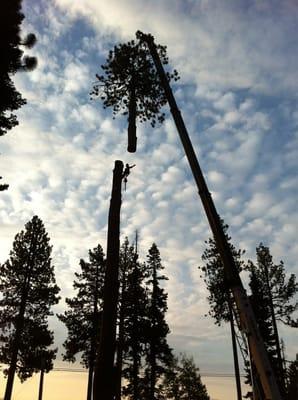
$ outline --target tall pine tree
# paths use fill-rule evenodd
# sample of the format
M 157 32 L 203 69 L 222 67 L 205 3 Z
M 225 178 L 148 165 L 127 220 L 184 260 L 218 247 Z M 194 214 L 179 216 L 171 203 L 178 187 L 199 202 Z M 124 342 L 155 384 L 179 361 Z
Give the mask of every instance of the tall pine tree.
M 264 339 L 274 369 L 279 383 L 281 392 L 285 395 L 286 385 L 285 379 L 284 362 L 281 347 L 277 323 L 278 321 L 286 325 L 298 328 L 298 320 L 293 318 L 293 314 L 298 308 L 298 303 L 294 301 L 295 296 L 298 291 L 298 287 L 294 273 L 287 280 L 284 263 L 282 261 L 278 264 L 274 264 L 269 248 L 260 243 L 256 250 L 257 259 L 257 263 L 249 262 L 247 268 L 250 272 L 251 279 L 250 284 L 255 312 L 257 316 L 261 331 L 265 329 L 262 335 Z M 271 332 L 267 332 L 270 327 Z M 269 325 L 268 329 L 264 326 Z
M 229 288 L 226 283 L 225 274 L 223 264 L 218 250 L 214 238 L 209 238 L 209 240 L 205 242 L 207 246 L 202 256 L 202 259 L 206 264 L 200 268 L 203 273 L 204 280 L 209 291 L 208 301 L 210 306 L 209 315 L 215 320 L 215 324 L 220 325 L 224 322 L 229 322 L 230 324 L 231 335 L 234 363 L 235 375 L 237 393 L 237 399 L 240 400 L 242 396 L 241 389 L 240 375 L 236 340 L 233 310 L 233 297 Z M 222 220 L 221 223 L 237 269 L 240 273 L 244 265 L 242 258 L 244 251 L 239 249 L 237 250 L 231 242 L 231 238 L 228 234 L 228 226 Z
M 93 374 L 97 346 L 99 339 L 100 321 L 102 309 L 103 293 L 105 270 L 105 258 L 102 247 L 99 245 L 89 252 L 89 262 L 85 262 L 82 258 L 80 262 L 81 273 L 75 273 L 76 280 L 74 282 L 73 286 L 77 293 L 73 298 L 66 298 L 66 302 L 68 309 L 62 314 L 57 316 L 66 326 L 68 330 L 68 336 L 63 345 L 66 351 L 62 359 L 74 362 L 76 354 L 82 352 L 82 364 L 89 369 L 87 393 L 87 400 L 91 400 L 92 396 Z
M 165 373 L 172 361 L 172 352 L 167 342 L 167 336 L 170 331 L 167 323 L 165 319 L 165 314 L 167 310 L 167 294 L 160 284 L 167 279 L 161 272 L 164 268 L 161 262 L 160 252 L 154 242 L 148 252 L 146 266 L 146 282 L 148 291 L 147 324 L 146 335 L 147 345 L 146 345 L 144 377 L 144 389 L 142 398 L 149 400 L 156 400 L 162 397 L 158 383 L 159 378 Z
M 203 273 L 203 277 L 209 292 L 208 299 L 210 307 L 209 314 L 215 321 L 215 324 L 220 325 L 224 322 L 229 322 L 231 318 L 231 315 L 229 307 L 229 302 L 232 301 L 230 291 L 226 285 L 224 270 L 219 251 L 218 251 L 214 237 L 208 239 L 205 243 L 207 246 L 202 256 L 202 259 L 206 265 L 200 268 Z M 231 242 L 231 238 L 228 234 L 228 226 L 222 220 L 222 226 L 237 268 L 240 273 L 244 264 L 242 257 L 245 251 L 236 248 Z
M 125 287 L 122 287 L 122 295 L 121 310 L 123 310 L 123 320 L 124 338 L 123 342 L 124 348 L 124 358 L 125 366 L 123 369 L 123 375 L 127 383 L 123 389 L 123 394 L 132 400 L 137 400 L 140 398 L 142 383 L 142 379 L 141 375 L 142 369 L 142 358 L 144 354 L 146 336 L 147 318 L 147 297 L 146 290 L 144 286 L 144 274 L 145 270 L 144 265 L 138 261 L 137 251 L 132 247 L 124 248 L 125 251 L 122 258 L 125 262 L 126 278 Z
M 59 289 L 55 282 L 54 269 L 50 257 L 52 248 L 49 244 L 49 238 L 42 221 L 35 215 L 25 226 L 25 230 L 16 235 L 10 257 L 0 268 L 0 290 L 2 294 L 0 302 L 0 324 L 2 328 L 0 354 L 0 363 L 9 364 L 9 369 L 3 371 L 8 377 L 6 388 L 5 400 L 10 400 L 12 392 L 15 371 L 22 381 L 29 377 L 35 372 L 39 371 L 42 367 L 47 372 L 52 368 L 56 350 L 48 349 L 53 342 L 53 333 L 48 328 L 48 316 L 52 315 L 51 307 L 59 301 L 58 293 Z

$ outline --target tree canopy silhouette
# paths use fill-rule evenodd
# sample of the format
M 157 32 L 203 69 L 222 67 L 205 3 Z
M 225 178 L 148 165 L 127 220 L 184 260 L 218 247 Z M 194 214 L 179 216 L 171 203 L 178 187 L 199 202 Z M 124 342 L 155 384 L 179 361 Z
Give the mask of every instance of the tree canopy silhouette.
M 210 400 L 206 387 L 202 382 L 198 367 L 195 364 L 193 357 L 182 354 L 178 357 L 173 357 L 171 366 L 165 375 L 162 386 L 163 388 L 164 398 L 168 400 L 178 400 L 182 399 L 189 400 Z
M 0 350 L 0 363 L 9 364 L 9 369 L 3 370 L 8 377 L 5 400 L 10 400 L 15 370 L 22 381 L 41 369 L 41 364 L 46 372 L 53 368 L 53 361 L 57 350 L 49 349 L 53 342 L 53 332 L 48 329 L 48 316 L 52 315 L 51 307 L 59 301 L 58 293 L 60 289 L 55 283 L 54 267 L 51 263 L 51 254 L 52 248 L 49 244 L 49 238 L 42 222 L 36 215 L 25 225 L 25 229 L 16 235 L 10 257 L 0 268 L 0 290 L 2 294 L 0 302 L 1 345 Z
M 157 121 L 163 122 L 164 118 L 164 114 L 159 110 L 167 102 L 164 92 L 147 48 L 143 42 L 133 40 L 127 43 L 117 45 L 109 53 L 106 63 L 100 66 L 105 71 L 103 75 L 95 74 L 98 81 L 94 86 L 91 94 L 95 96 L 99 96 L 103 101 L 104 108 L 108 107 L 112 107 L 113 111 L 113 115 L 120 113 L 127 116 L 128 112 L 129 97 L 132 85 L 134 86 L 137 107 L 136 108 L 136 115 L 142 123 L 148 119 L 153 127 Z M 159 55 L 163 64 L 168 64 L 168 59 L 166 50 L 166 46 L 158 45 L 157 48 Z M 167 73 L 168 79 L 179 79 L 178 73 L 175 69 L 172 73 Z M 137 39 L 139 37 L 137 32 Z
M 92 97 L 100 97 L 103 102 L 103 108 L 111 107 L 113 111 L 113 119 L 117 113 L 124 115 L 128 115 L 128 138 L 129 140 L 128 151 L 133 152 L 136 150 L 135 124 L 137 119 L 141 122 L 149 121 L 154 128 L 157 122 L 162 123 L 166 115 L 161 110 L 162 106 L 166 104 L 167 100 L 162 86 L 151 56 L 145 43 L 141 39 L 139 30 L 136 34 L 137 40 L 117 45 L 109 53 L 106 63 L 101 66 L 104 74 L 96 74 L 97 82 L 94 84 L 93 89 L 90 93 Z M 168 60 L 166 46 L 157 45 L 157 51 L 163 65 L 168 64 Z M 167 72 L 167 77 L 169 81 L 173 79 L 178 81 L 179 77 L 177 70 L 173 70 L 173 72 Z
M 102 247 L 99 245 L 89 252 L 89 262 L 85 262 L 82 258 L 80 262 L 81 273 L 75 273 L 76 280 L 72 284 L 77 293 L 73 298 L 66 298 L 66 302 L 68 309 L 57 317 L 66 325 L 68 332 L 68 336 L 63 345 L 66 351 L 63 356 L 64 360 L 75 362 L 77 353 L 82 352 L 82 358 L 81 362 L 89 371 L 87 394 L 87 400 L 91 400 L 93 378 L 94 364 L 97 346 L 99 339 L 100 319 L 102 311 L 103 291 L 106 262 Z
M 120 257 L 121 284 L 120 305 L 119 332 L 119 346 L 122 341 L 123 353 L 123 369 L 122 374 L 125 379 L 125 384 L 123 388 L 123 394 L 129 399 L 134 400 L 138 400 L 140 397 L 142 382 L 141 374 L 143 357 L 145 353 L 147 318 L 147 308 L 148 300 L 146 288 L 144 284 L 145 270 L 145 265 L 138 260 L 138 256 L 134 247 L 129 245 L 127 238 L 121 248 Z
M 223 264 L 214 238 L 213 237 L 204 242 L 207 246 L 203 253 L 202 259 L 206 265 L 198 268 L 203 272 L 203 277 L 209 292 L 208 299 L 210 307 L 209 314 L 215 321 L 215 324 L 219 325 L 223 322 L 229 322 L 231 317 L 229 309 L 228 302 L 231 297 L 230 291 L 227 288 Z M 239 272 L 242 270 L 244 262 L 243 262 L 242 257 L 245 251 L 236 248 L 231 242 L 231 238 L 228 234 L 228 225 L 221 221 L 226 238 L 231 250 L 231 252 L 234 258 L 235 264 Z
M 0 136 L 4 134 L 18 124 L 17 117 L 12 113 L 26 103 L 26 100 L 22 98 L 21 94 L 17 91 L 11 78 L 17 71 L 31 71 L 37 66 L 37 59 L 34 57 L 24 56 L 24 52 L 21 47 L 31 48 L 36 43 L 36 36 L 32 33 L 28 34 L 25 38 L 22 39 L 20 30 L 24 15 L 21 11 L 22 0 L 10 0 L 10 2 L 1 2 L 0 23 L 0 52 L 1 56 L 0 73 L 0 90 L 1 94 L 0 105 Z
M 147 400 L 154 400 L 160 398 L 161 395 L 158 383 L 159 378 L 166 372 L 172 360 L 172 351 L 167 342 L 167 335 L 171 332 L 165 319 L 165 315 L 167 310 L 167 294 L 161 286 L 161 282 L 169 279 L 161 273 L 164 268 L 162 264 L 159 249 L 154 242 L 148 251 L 146 265 L 146 283 L 148 290 L 148 298 L 147 315 L 148 323 L 146 331 L 146 338 L 147 342 L 145 350 L 144 386 L 143 398 Z

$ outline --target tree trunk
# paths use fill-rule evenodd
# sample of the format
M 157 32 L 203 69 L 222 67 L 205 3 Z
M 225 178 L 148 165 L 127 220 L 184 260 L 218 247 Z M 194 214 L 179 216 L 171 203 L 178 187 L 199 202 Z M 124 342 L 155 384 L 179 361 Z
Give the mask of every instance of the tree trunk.
M 27 300 L 29 288 L 30 288 L 30 279 L 34 258 L 34 253 L 36 249 L 36 237 L 31 242 L 27 262 L 27 270 L 25 275 L 21 298 L 20 308 L 16 323 L 16 327 L 15 334 L 13 342 L 12 351 L 12 356 L 8 372 L 8 376 L 4 398 L 3 400 L 11 400 L 12 393 L 15 373 L 16 372 L 17 360 L 21 336 L 24 325 L 24 318 Z
M 12 351 L 12 355 L 10 364 L 8 372 L 8 376 L 4 398 L 4 400 L 11 400 L 13 386 L 17 363 L 17 359 L 19 348 L 21 336 L 24 324 L 24 317 L 26 305 L 27 298 L 27 294 L 29 282 L 29 277 L 25 278 L 23 291 L 21 301 L 20 308 L 16 323 L 16 327 L 15 334 L 13 342 Z M 28 278 L 28 283 L 26 282 Z
M 124 329 L 125 307 L 125 299 L 126 283 L 127 261 L 127 250 L 125 246 L 124 260 L 122 273 L 121 292 L 121 302 L 119 314 L 119 327 L 118 338 L 117 349 L 116 372 L 116 383 L 115 396 L 115 400 L 121 400 L 121 390 L 122 372 L 123 358 L 124 336 Z
M 119 262 L 119 250 L 120 246 L 119 242 L 120 220 L 121 196 L 121 185 L 123 173 L 123 165 L 122 161 L 116 160 L 113 175 L 113 180 L 112 193 L 109 214 L 108 229 L 107 252 L 107 258 L 105 280 L 103 300 L 103 314 L 99 347 L 95 367 L 93 395 L 93 400 L 112 400 L 114 395 L 115 388 L 114 369 L 114 361 L 116 342 L 117 307 L 119 286 L 118 278 Z
M 233 316 L 233 314 L 230 296 L 228 302 L 230 321 L 231 334 L 232 342 L 233 354 L 234 362 L 235 378 L 236 382 L 237 394 L 237 400 L 241 400 L 242 399 L 241 386 L 240 376 L 239 365 L 237 349 L 236 338 Z
M 118 336 L 117 351 L 116 372 L 116 381 L 115 400 L 121 400 L 121 384 L 122 372 L 123 356 L 124 334 L 123 329 L 124 331 L 124 311 L 122 308 L 122 304 L 121 306 L 119 322 L 119 331 Z
M 20 310 L 18 317 L 18 322 L 17 320 L 15 335 L 12 348 L 12 356 L 8 372 L 8 375 L 6 387 L 4 398 L 4 400 L 11 400 L 13 386 L 16 369 L 18 352 L 20 343 L 21 335 L 24 323 L 25 301 L 23 301 L 21 305 Z
M 134 337 L 133 354 L 133 376 L 132 380 L 133 384 L 133 400 L 139 400 L 139 394 L 140 390 L 139 383 L 139 360 L 140 356 L 138 353 L 138 348 L 137 344 L 138 338 L 137 339 L 135 335 Z M 134 325 L 135 327 L 135 322 Z
M 88 375 L 87 396 L 87 400 L 92 400 L 93 381 L 94 367 L 95 358 L 96 352 L 96 344 L 98 340 L 98 336 L 99 324 L 100 320 L 98 312 L 98 279 L 99 269 L 97 264 L 96 269 L 96 276 L 94 292 L 93 314 L 92 329 L 91 343 L 90 347 L 89 366 Z
M 150 376 L 149 383 L 150 387 L 149 392 L 149 398 L 150 400 L 154 400 L 155 398 L 156 373 L 156 349 L 155 336 L 156 322 L 154 318 L 153 321 L 153 334 L 151 338 L 150 349 Z M 152 297 L 152 306 L 153 312 L 155 315 L 156 311 L 156 295 L 157 279 L 157 275 L 156 270 L 154 267 L 153 273 L 153 277 L 152 282 L 153 280 Z
M 38 400 L 42 400 L 43 393 L 43 389 L 44 375 L 44 371 L 43 366 L 40 372 L 40 376 L 39 391 Z
M 149 399 L 151 400 L 155 400 L 155 394 L 156 376 L 156 363 L 155 344 L 153 343 L 151 343 L 151 347 L 150 352 L 151 352 L 150 357 L 150 390 Z
M 128 144 L 127 151 L 132 153 L 136 152 L 137 141 L 136 132 L 136 100 L 135 85 L 132 77 L 130 87 L 129 100 L 129 104 L 128 125 Z
M 276 371 L 276 375 L 280 385 L 280 389 L 283 396 L 287 395 L 286 394 L 285 374 L 283 366 L 283 360 L 280 343 L 279 336 L 275 314 L 271 288 L 269 280 L 269 272 L 266 263 L 264 263 L 265 272 L 267 288 L 268 288 L 269 303 L 271 316 L 274 335 L 275 344 L 277 355 L 278 367 L 279 371 Z
M 92 395 L 93 377 L 94 367 L 93 363 L 90 363 L 88 372 L 88 376 L 87 393 L 87 400 L 92 400 Z

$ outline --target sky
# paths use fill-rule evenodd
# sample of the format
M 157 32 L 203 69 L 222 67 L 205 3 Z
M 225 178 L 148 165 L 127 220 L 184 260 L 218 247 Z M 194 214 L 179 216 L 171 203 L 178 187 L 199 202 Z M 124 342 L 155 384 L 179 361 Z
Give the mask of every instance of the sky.
M 228 326 L 218 327 L 205 315 L 208 311 L 207 292 L 198 268 L 210 230 L 168 107 L 164 108 L 166 121 L 154 129 L 148 124 L 137 124 L 138 148 L 135 154 L 127 153 L 127 120 L 122 115 L 113 120 L 111 111 L 103 109 L 100 100 L 90 100 L 89 94 L 108 52 L 118 43 L 134 39 L 137 30 L 153 34 L 156 42 L 168 46 L 169 68 L 177 68 L 181 78 L 172 88 L 219 214 L 230 225 L 229 232 L 235 245 L 246 250 L 246 259 L 255 260 L 255 247 L 261 242 L 269 247 L 276 263 L 283 259 L 288 274 L 297 273 L 298 244 L 296 238 L 297 224 L 298 72 L 298 40 L 297 35 L 298 5 L 296 0 L 254 0 L 232 0 L 228 2 L 217 0 L 151 0 L 77 0 L 23 0 L 25 19 L 22 28 L 24 34 L 34 32 L 38 39 L 36 46 L 27 53 L 38 57 L 38 69 L 29 73 L 19 73 L 14 77 L 17 88 L 28 101 L 18 112 L 19 125 L 0 139 L 0 165 L 3 182 L 10 184 L 9 190 L 0 195 L 0 262 L 8 258 L 14 237 L 35 214 L 44 221 L 53 249 L 52 258 L 62 299 L 54 310 L 56 314 L 65 310 L 64 297 L 71 297 L 74 272 L 79 271 L 79 259 L 87 257 L 88 251 L 100 244 L 106 249 L 107 220 L 111 189 L 112 172 L 115 160 L 136 164 L 128 180 L 127 191 L 122 193 L 121 238 L 127 236 L 132 243 L 138 229 L 140 253 L 143 260 L 153 241 L 158 245 L 167 277 L 168 307 L 167 320 L 171 330 L 169 343 L 177 353 L 182 351 L 194 356 L 196 363 L 205 374 L 233 372 L 232 355 Z M 225 391 L 225 385 L 206 377 L 207 388 L 213 400 L 225 400 L 236 396 L 232 379 Z M 297 332 L 280 325 L 280 334 L 285 339 L 287 359 L 293 359 L 297 350 Z M 70 366 L 61 361 L 61 345 L 66 337 L 65 327 L 55 318 L 50 318 L 59 350 L 57 365 Z M 78 389 L 72 400 L 85 398 Z M 48 388 L 45 400 L 55 399 Z M 27 391 L 23 385 L 22 400 Z M 73 386 L 79 382 L 73 376 Z

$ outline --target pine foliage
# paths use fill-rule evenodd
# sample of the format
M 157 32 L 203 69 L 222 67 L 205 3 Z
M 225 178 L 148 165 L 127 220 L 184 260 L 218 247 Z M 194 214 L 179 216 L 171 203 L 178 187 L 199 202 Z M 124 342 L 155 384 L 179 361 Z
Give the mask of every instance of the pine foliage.
M 103 75 L 95 74 L 98 82 L 94 84 L 91 96 L 100 97 L 103 102 L 104 108 L 112 107 L 114 117 L 118 112 L 124 115 L 128 115 L 132 92 L 136 102 L 136 116 L 141 122 L 150 121 L 153 127 L 158 122 L 162 123 L 165 117 L 164 113 L 160 111 L 161 107 L 166 104 L 166 97 L 146 44 L 140 40 L 140 33 L 136 32 L 137 40 L 115 46 L 109 53 L 106 63 L 102 65 Z M 166 46 L 157 45 L 157 50 L 163 65 L 168 64 L 168 59 L 166 50 Z M 167 73 L 168 81 L 172 79 L 176 80 L 180 79 L 175 69 L 172 73 Z
M 183 353 L 179 358 L 174 357 L 170 368 L 167 372 L 163 381 L 163 390 L 165 399 L 170 400 L 210 400 L 206 387 L 202 382 L 198 367 L 195 364 L 193 357 L 189 357 Z
M 136 400 L 140 398 L 141 384 L 142 359 L 144 354 L 146 339 L 147 313 L 147 294 L 144 285 L 144 265 L 138 261 L 138 256 L 133 246 L 130 246 L 127 239 L 123 245 L 120 253 L 121 257 L 120 267 L 121 265 L 122 282 L 126 282 L 122 284 L 121 297 L 121 309 L 123 313 L 123 326 L 124 336 L 123 340 L 124 360 L 124 366 L 122 374 L 127 382 L 123 389 L 123 394 L 129 399 Z
M 15 88 L 14 83 L 10 77 L 19 71 L 30 71 L 36 67 L 37 61 L 35 57 L 22 56 L 24 53 L 21 47 L 31 48 L 36 41 L 35 35 L 31 33 L 22 40 L 20 29 L 24 16 L 21 11 L 22 0 L 11 0 L 8 2 L 1 2 L 0 23 L 0 52 L 1 56 L 0 75 L 0 90 L 1 94 L 0 107 L 0 136 L 4 134 L 18 124 L 17 117 L 12 113 L 26 103 L 19 92 Z
M 210 306 L 209 315 L 215 320 L 215 324 L 220 325 L 224 322 L 229 322 L 230 318 L 230 314 L 228 304 L 229 298 L 231 298 L 230 290 L 227 287 L 225 280 L 225 276 L 223 264 L 218 250 L 214 238 L 210 238 L 205 243 L 207 246 L 202 256 L 202 259 L 206 265 L 199 267 L 203 273 L 203 277 L 209 294 L 207 298 Z M 228 226 L 222 221 L 223 229 L 232 254 L 235 262 L 236 267 L 239 273 L 243 269 L 244 263 L 242 257 L 245 251 L 236 248 L 231 242 L 231 237 L 227 234 Z
M 161 398 L 160 388 L 157 384 L 159 379 L 167 370 L 172 360 L 172 351 L 167 342 L 167 336 L 170 331 L 167 323 L 165 319 L 165 315 L 167 310 L 167 294 L 161 284 L 168 278 L 161 273 L 164 268 L 161 262 L 160 252 L 154 242 L 148 252 L 146 264 L 146 282 L 148 293 L 147 324 L 146 332 L 147 336 L 147 342 L 145 352 L 144 385 L 143 399 L 153 400 Z
M 286 325 L 293 327 L 298 327 L 298 319 L 293 318 L 293 314 L 298 310 L 298 302 L 296 298 L 298 291 L 298 283 L 296 282 L 296 278 L 294 274 L 291 274 L 288 278 L 287 276 L 284 263 L 281 261 L 277 264 L 274 263 L 269 247 L 266 247 L 261 243 L 256 249 L 257 259 L 257 263 L 250 262 L 247 269 L 250 271 L 254 271 L 258 279 L 262 284 L 262 290 L 267 299 L 272 298 L 275 316 L 276 320 Z
M 89 252 L 89 262 L 85 262 L 82 258 L 80 262 L 81 273 L 75 273 L 76 279 L 73 284 L 74 289 L 77 294 L 72 298 L 66 298 L 67 310 L 62 314 L 57 317 L 66 325 L 68 332 L 68 336 L 63 345 L 65 349 L 65 353 L 63 355 L 63 359 L 68 361 L 75 362 L 77 354 L 82 352 L 82 358 L 81 362 L 85 368 L 89 368 L 91 362 L 93 363 L 95 359 L 95 349 L 99 339 L 100 321 L 102 309 L 104 280 L 105 270 L 105 258 L 102 247 L 99 245 Z
M 10 257 L 0 268 L 0 290 L 2 294 L 0 302 L 0 320 L 1 332 L 0 363 L 10 364 L 14 352 L 17 352 L 17 360 L 16 371 L 21 380 L 25 380 L 40 369 L 42 361 L 46 372 L 53 368 L 53 362 L 57 350 L 49 349 L 53 342 L 53 332 L 48 329 L 48 316 L 52 315 L 51 307 L 59 302 L 58 294 L 59 289 L 56 283 L 50 256 L 52 248 L 49 244 L 49 238 L 42 221 L 35 215 L 25 226 L 25 230 L 16 235 Z M 7 368 L 4 373 L 8 373 Z
M 297 400 L 298 396 L 298 355 L 296 355 L 296 360 L 291 362 L 287 369 L 286 373 L 287 379 L 287 395 L 286 400 Z

